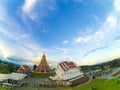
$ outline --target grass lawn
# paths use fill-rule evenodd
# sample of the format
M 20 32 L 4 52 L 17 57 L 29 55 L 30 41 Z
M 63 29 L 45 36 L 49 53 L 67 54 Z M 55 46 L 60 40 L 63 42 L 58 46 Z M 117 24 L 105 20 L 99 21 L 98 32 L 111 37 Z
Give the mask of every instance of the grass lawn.
M 91 90 L 92 85 L 96 85 L 97 89 L 98 90 L 120 90 L 120 82 L 119 85 L 115 79 L 111 80 L 104 80 L 100 79 L 96 79 L 94 80 L 90 83 L 88 85 L 82 86 L 78 87 L 80 86 L 76 87 L 73 87 L 72 90 Z
M 8 88 L 0 88 L 0 90 L 11 90 Z
M 108 80 L 98 79 L 94 79 L 92 82 L 86 85 L 73 87 L 74 88 L 39 88 L 41 89 L 33 88 L 16 88 L 11 90 L 91 90 L 92 85 L 96 85 L 97 89 L 98 90 L 120 90 L 120 83 L 118 84 L 116 80 L 117 79 Z M 0 88 L 0 90 L 8 90 L 10 89 L 6 89 Z

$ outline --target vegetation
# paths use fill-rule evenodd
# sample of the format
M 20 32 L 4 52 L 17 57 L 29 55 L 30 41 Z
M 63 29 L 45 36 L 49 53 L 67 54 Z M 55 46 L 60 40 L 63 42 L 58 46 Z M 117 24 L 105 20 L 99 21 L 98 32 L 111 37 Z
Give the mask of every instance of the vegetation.
M 24 87 L 20 88 L 15 88 L 11 90 L 93 90 L 91 89 L 93 85 L 96 85 L 97 90 L 120 90 L 120 83 L 117 83 L 116 77 L 115 79 L 109 80 L 99 79 L 95 79 L 90 83 L 86 85 L 79 86 L 71 88 L 38 88 L 40 89 L 36 88 L 32 88 L 28 87 L 29 88 L 25 87 L 27 88 Z M 8 90 L 10 89 L 6 89 L 0 88 L 0 90 Z
M 33 66 L 33 70 L 34 70 L 38 67 L 37 66 L 35 63 Z
M 36 77 L 39 78 L 37 77 L 42 78 L 48 78 L 50 76 L 54 76 L 55 74 L 55 72 L 50 72 L 42 73 L 32 72 L 31 76 L 32 74 L 32 77 Z
M 8 88 L 0 88 L 0 90 L 11 90 Z
M 5 73 L 5 74 L 13 72 L 17 72 L 16 71 L 18 68 L 18 66 L 7 62 L 5 62 L 1 60 L 0 61 L 0 73 Z
M 108 68 L 111 68 L 120 67 L 120 58 L 119 58 L 117 59 L 116 59 L 106 62 L 94 65 L 88 66 L 89 65 L 84 66 L 80 66 L 82 71 L 87 72 L 91 70 L 101 69 L 104 70 Z
M 90 83 L 86 85 L 79 86 L 70 88 L 39 88 L 41 89 L 35 88 L 31 88 L 29 87 L 27 88 L 28 87 L 24 88 L 26 87 L 18 88 L 13 88 L 12 90 L 91 90 L 92 86 L 95 85 L 97 89 L 98 90 L 119 90 L 120 88 L 120 83 L 117 83 L 117 78 L 109 80 L 99 79 L 95 79 Z M 111 68 L 120 67 L 120 59 L 117 59 L 107 62 L 91 66 L 81 66 L 81 69 L 84 71 L 86 71 L 98 69 L 106 69 L 105 66 L 109 66 Z M 18 66 L 16 66 L 16 65 L 5 62 L 4 62 L 0 60 L 0 73 L 10 73 L 17 70 Z M 40 73 L 32 72 L 32 76 L 35 77 L 44 78 L 55 75 L 55 72 L 45 73 Z M 0 90 L 10 90 L 9 88 L 0 88 Z M 118 72 L 113 76 L 118 76 L 116 75 L 120 74 L 120 72 Z M 34 68 L 36 67 L 35 65 Z
M 116 79 L 108 80 L 98 79 L 94 79 L 92 82 L 84 86 L 76 87 L 73 88 L 73 90 L 91 90 L 92 86 L 95 85 L 96 85 L 97 89 L 98 90 L 119 90 L 120 86 L 120 84 L 117 83 Z

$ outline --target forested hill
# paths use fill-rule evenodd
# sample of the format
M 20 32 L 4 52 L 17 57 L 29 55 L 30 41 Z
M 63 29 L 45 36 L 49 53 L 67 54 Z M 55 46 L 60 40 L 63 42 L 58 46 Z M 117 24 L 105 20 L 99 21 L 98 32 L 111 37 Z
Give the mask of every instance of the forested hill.
M 86 72 L 87 71 L 91 70 L 102 69 L 111 68 L 120 67 L 120 58 L 112 60 L 111 61 L 105 62 L 99 64 L 88 66 L 89 65 L 84 66 L 80 66 L 82 70 Z
M 5 61 L 0 60 L 0 73 L 9 73 L 16 72 L 16 71 L 19 67 L 19 66 L 13 63 L 12 63 Z

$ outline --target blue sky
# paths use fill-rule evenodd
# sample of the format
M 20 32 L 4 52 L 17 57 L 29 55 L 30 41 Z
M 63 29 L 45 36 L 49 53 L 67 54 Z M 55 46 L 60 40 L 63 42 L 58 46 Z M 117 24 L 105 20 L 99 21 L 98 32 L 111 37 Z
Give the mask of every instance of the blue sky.
M 42 53 L 46 53 L 48 61 L 51 66 L 55 66 L 59 62 L 65 60 L 70 60 L 75 62 L 79 65 L 94 64 L 114 59 L 120 57 L 120 0 L 104 0 L 106 1 L 98 0 L 44 0 L 0 0 L 0 59 L 20 64 L 26 64 L 30 65 L 37 64 L 40 60 Z

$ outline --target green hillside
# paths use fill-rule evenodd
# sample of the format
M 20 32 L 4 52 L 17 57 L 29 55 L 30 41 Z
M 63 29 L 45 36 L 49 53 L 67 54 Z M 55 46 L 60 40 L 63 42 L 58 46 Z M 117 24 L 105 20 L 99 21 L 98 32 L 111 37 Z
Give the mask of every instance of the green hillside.
M 18 68 L 19 67 L 15 65 L 7 62 L 5 62 L 1 60 L 0 61 L 0 73 L 5 73 L 5 74 L 13 72 L 17 72 L 16 71 Z
M 102 69 L 106 69 L 106 67 L 112 68 L 119 67 L 120 67 L 120 58 L 112 60 L 111 61 L 105 62 L 98 64 L 94 65 L 90 65 L 80 66 L 82 71 L 87 72 L 91 70 Z

